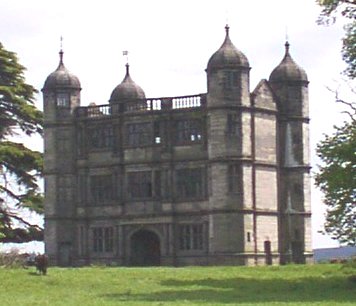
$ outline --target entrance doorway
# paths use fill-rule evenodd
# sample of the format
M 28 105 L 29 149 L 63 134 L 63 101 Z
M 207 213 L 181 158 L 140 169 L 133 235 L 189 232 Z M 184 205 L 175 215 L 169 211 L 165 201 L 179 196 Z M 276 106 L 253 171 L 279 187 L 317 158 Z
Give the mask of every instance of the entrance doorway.
M 131 240 L 131 250 L 130 265 L 135 266 L 160 266 L 160 241 L 158 235 L 151 231 L 147 230 L 140 230 L 132 235 Z
M 59 248 L 58 266 L 65 267 L 70 266 L 72 265 L 71 256 L 71 244 L 68 242 L 63 242 L 65 243 L 60 243 Z

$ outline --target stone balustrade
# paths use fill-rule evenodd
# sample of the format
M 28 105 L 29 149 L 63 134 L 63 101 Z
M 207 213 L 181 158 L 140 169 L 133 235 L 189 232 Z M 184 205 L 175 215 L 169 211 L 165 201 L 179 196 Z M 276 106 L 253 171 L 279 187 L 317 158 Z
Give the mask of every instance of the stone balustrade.
M 86 107 L 80 107 L 76 109 L 76 116 L 79 117 L 90 118 L 94 118 L 106 116 L 110 116 L 119 113 L 125 113 L 156 111 L 164 111 L 184 109 L 201 108 L 206 107 L 206 94 L 198 94 L 200 95 L 182 96 L 178 97 L 158 98 L 151 98 L 143 100 L 134 101 L 130 101 L 123 103 L 118 104 L 96 105 L 92 104 Z

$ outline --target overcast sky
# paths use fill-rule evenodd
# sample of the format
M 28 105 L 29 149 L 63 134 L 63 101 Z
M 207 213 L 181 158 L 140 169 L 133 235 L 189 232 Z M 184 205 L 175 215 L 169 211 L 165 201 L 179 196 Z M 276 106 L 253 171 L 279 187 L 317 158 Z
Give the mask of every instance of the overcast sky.
M 268 79 L 271 72 L 283 58 L 286 34 L 291 45 L 291 54 L 295 61 L 306 70 L 309 78 L 311 147 L 312 165 L 316 165 L 315 148 L 323 133 L 330 133 L 333 125 L 344 121 L 339 108 L 334 101 L 334 96 L 327 88 L 339 89 L 340 72 L 345 68 L 340 56 L 341 40 L 343 33 L 341 21 L 331 27 L 325 27 L 315 24 L 321 9 L 311 0 L 232 0 L 209 1 L 205 0 L 164 0 L 90 1 L 0 0 L 0 40 L 6 49 L 17 52 L 21 63 L 27 68 L 26 81 L 40 90 L 48 74 L 56 69 L 59 59 L 60 39 L 63 35 L 64 62 L 66 67 L 80 79 L 82 87 L 82 106 L 91 103 L 107 104 L 112 90 L 123 80 L 126 60 L 121 53 L 125 50 L 129 50 L 130 74 L 134 81 L 142 87 L 148 97 L 177 96 L 207 92 L 205 68 L 210 57 L 220 46 L 225 36 L 225 23 L 230 24 L 230 36 L 235 46 L 246 55 L 252 68 L 250 74 L 252 91 L 262 78 Z M 313 247 L 338 246 L 335 242 L 317 233 L 323 222 L 323 210 L 320 193 L 312 185 L 313 233 Z M 38 94 L 38 107 L 42 108 L 42 95 Z M 37 141 L 35 147 L 40 150 L 43 142 Z

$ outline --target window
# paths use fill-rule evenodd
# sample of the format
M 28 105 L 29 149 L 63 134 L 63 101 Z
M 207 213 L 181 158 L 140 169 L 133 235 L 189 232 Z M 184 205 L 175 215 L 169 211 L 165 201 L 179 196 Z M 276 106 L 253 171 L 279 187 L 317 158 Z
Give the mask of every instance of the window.
M 131 147 L 143 146 L 152 145 L 153 141 L 152 132 L 152 128 L 151 123 L 134 123 L 130 124 L 126 124 L 126 145 L 130 146 Z
M 79 205 L 84 205 L 84 203 L 86 203 L 87 196 L 86 191 L 87 193 L 87 179 L 88 179 L 86 174 L 79 174 L 78 177 L 77 181 L 78 191 L 77 193 Z
M 93 237 L 93 252 L 98 253 L 108 252 L 112 252 L 113 250 L 113 227 L 96 227 L 92 229 Z
M 80 226 L 79 229 L 79 255 L 81 255 L 81 256 L 85 254 L 85 231 L 84 226 Z
M 69 107 L 70 105 L 70 97 L 69 93 L 58 93 L 57 96 L 56 102 L 58 107 Z
M 202 250 L 203 248 L 203 225 L 201 224 L 192 224 L 190 225 L 180 225 L 179 228 L 179 249 L 182 250 Z
M 78 156 L 80 156 L 84 153 L 85 143 L 84 131 L 83 131 L 82 127 L 81 127 L 77 129 L 76 142 L 77 152 Z
M 166 199 L 171 197 L 171 183 L 170 185 L 171 178 L 170 173 L 167 169 L 163 170 L 155 171 L 155 194 L 157 197 L 161 197 L 162 199 Z
M 182 198 L 180 199 L 189 198 L 197 198 L 205 196 L 205 190 L 204 185 L 205 179 L 204 177 L 205 171 L 203 171 L 203 168 L 195 168 L 191 169 L 180 169 L 176 171 L 176 176 L 177 186 L 176 190 L 177 194 L 177 198 Z
M 241 175 L 240 166 L 238 165 L 229 165 L 228 168 L 228 192 L 231 193 L 240 193 L 242 192 L 240 183 L 241 181 Z
M 90 179 L 90 185 L 91 197 L 92 201 L 98 204 L 102 204 L 103 202 L 111 200 L 114 198 L 113 177 L 110 175 L 99 175 L 97 176 L 91 176 Z
M 176 121 L 176 144 L 184 144 L 189 143 L 198 142 L 202 140 L 202 130 L 201 121 L 199 120 L 178 120 L 180 121 Z
M 154 171 L 154 195 L 157 197 L 161 197 L 161 171 Z
M 242 133 L 241 132 L 241 121 L 239 116 L 237 115 L 239 114 L 228 114 L 227 121 L 227 134 L 230 136 L 236 136 L 240 137 Z
M 114 131 L 112 126 L 99 126 L 91 128 L 88 131 L 89 148 L 92 149 L 100 149 L 113 148 L 114 142 Z
M 223 83 L 223 88 L 226 90 L 232 90 L 233 88 L 237 88 L 239 84 L 239 75 L 237 72 L 231 71 L 226 71 L 224 76 Z
M 138 172 L 134 172 L 128 173 L 128 184 L 127 188 L 128 192 L 128 197 L 132 199 L 137 198 L 147 198 L 152 197 L 152 172 L 150 171 L 140 171 Z
M 300 231 L 298 229 L 294 229 L 294 240 L 298 241 L 302 239 L 301 238 Z
M 303 187 L 302 185 L 298 183 L 294 183 L 293 185 L 294 193 L 299 196 L 303 196 L 304 192 Z
M 127 175 L 127 183 L 128 197 L 129 199 L 152 198 L 167 198 L 169 193 L 169 178 L 167 170 L 152 170 L 147 171 L 141 171 L 129 172 Z
M 154 143 L 156 144 L 160 144 L 162 142 L 161 131 L 161 124 L 162 126 L 161 122 L 156 121 L 155 123 L 154 121 Z
M 247 242 L 251 242 L 251 233 L 249 232 L 247 232 Z

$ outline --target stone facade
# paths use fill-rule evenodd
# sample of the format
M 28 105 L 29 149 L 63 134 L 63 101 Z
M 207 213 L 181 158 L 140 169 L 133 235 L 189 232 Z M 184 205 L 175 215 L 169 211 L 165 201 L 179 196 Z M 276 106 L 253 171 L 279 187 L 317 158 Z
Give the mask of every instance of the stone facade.
M 80 106 L 80 81 L 64 67 L 62 50 L 58 68 L 47 79 L 43 88 L 45 124 L 45 247 L 52 263 L 63 266 L 99 263 L 127 266 L 164 265 L 178 266 L 187 265 L 239 265 L 274 264 L 292 262 L 303 263 L 312 260 L 311 246 L 308 117 L 308 81 L 305 72 L 291 58 L 287 42 L 285 57 L 272 73 L 269 80 L 262 80 L 251 94 L 249 86 L 249 63 L 245 55 L 232 44 L 227 26 L 226 37 L 221 47 L 211 57 L 206 68 L 208 88 L 207 93 L 191 96 L 147 99 L 143 91 L 131 78 L 128 64 L 125 79 L 113 90 L 108 105 Z

